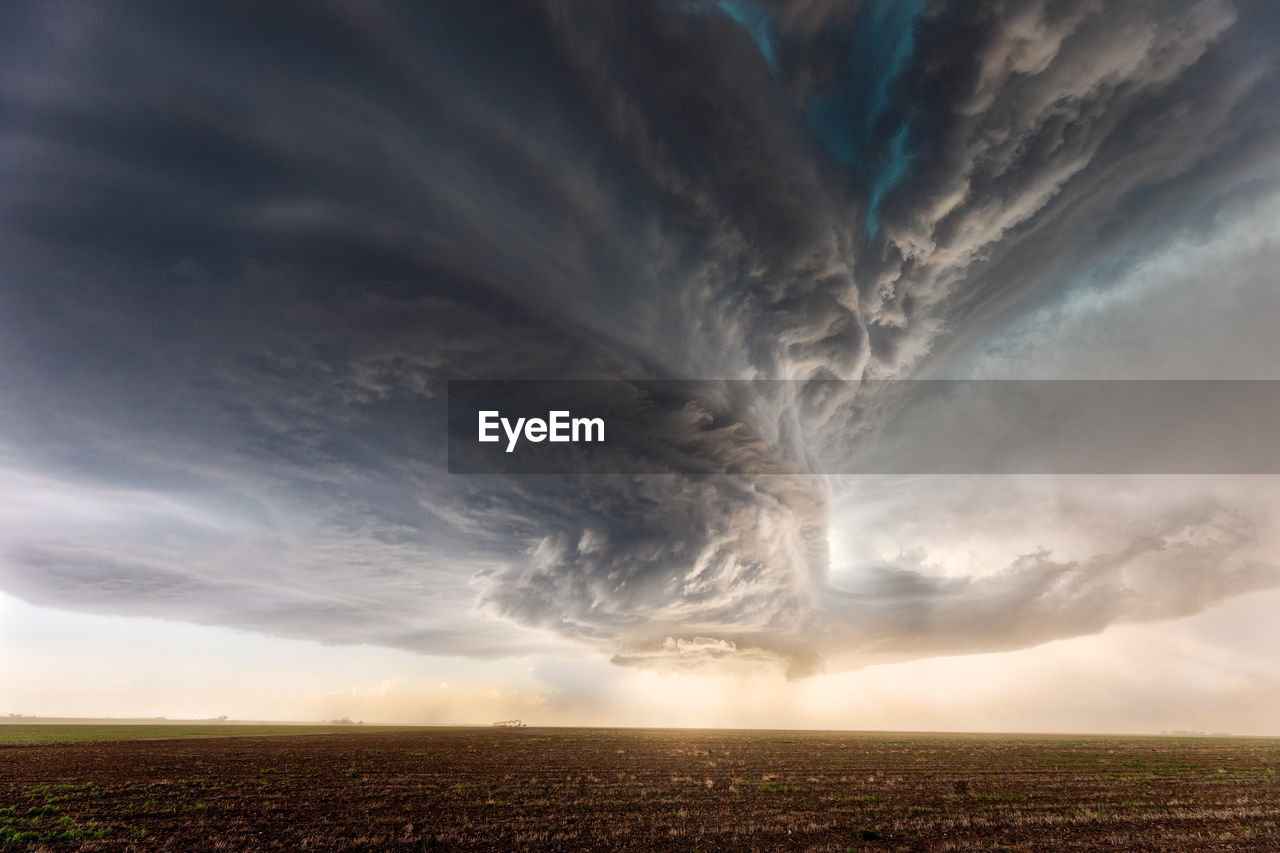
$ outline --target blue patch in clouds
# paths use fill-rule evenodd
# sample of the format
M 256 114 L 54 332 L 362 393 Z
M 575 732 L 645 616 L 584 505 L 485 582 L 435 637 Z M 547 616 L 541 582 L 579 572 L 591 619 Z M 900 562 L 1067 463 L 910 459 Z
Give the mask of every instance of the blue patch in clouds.
M 909 166 L 910 116 L 902 118 L 885 149 L 875 151 L 876 140 L 884 138 L 881 125 L 889 115 L 891 87 L 908 65 L 913 54 L 915 23 L 925 7 L 927 0 L 869 0 L 858 13 L 849 51 L 839 70 L 836 87 L 825 95 L 809 97 L 804 113 L 810 129 L 836 161 L 860 174 L 868 183 L 867 229 L 872 238 L 878 229 L 877 209 L 880 202 L 907 174 Z
M 740 26 L 752 39 L 771 72 L 776 78 L 780 69 L 772 31 L 773 25 L 773 16 L 771 12 L 752 0 L 684 0 L 675 7 L 686 14 L 699 15 L 713 14 L 718 11 Z
M 866 228 L 873 239 L 878 231 L 878 208 L 881 202 L 908 173 L 910 165 L 910 113 L 901 118 L 884 144 L 888 128 L 882 126 L 891 116 L 891 88 L 912 60 L 916 22 L 928 0 L 866 0 L 855 19 L 849 51 L 838 70 L 836 84 L 830 92 L 809 96 L 802 112 L 809 129 L 833 158 L 863 179 L 867 195 Z M 689 14 L 710 14 L 720 12 L 740 26 L 750 36 L 775 78 L 780 70 L 773 30 L 773 14 L 754 0 L 685 0 L 678 8 Z
M 719 0 L 715 5 L 726 15 L 737 23 L 750 35 L 772 72 L 776 75 L 780 69 L 771 33 L 772 18 L 770 13 L 756 4 L 739 0 Z
M 906 175 L 912 157 L 906 148 L 910 129 L 910 116 L 902 123 L 891 140 L 888 148 L 879 159 L 871 184 L 866 225 L 870 236 L 874 237 L 878 229 L 878 206 L 883 197 Z

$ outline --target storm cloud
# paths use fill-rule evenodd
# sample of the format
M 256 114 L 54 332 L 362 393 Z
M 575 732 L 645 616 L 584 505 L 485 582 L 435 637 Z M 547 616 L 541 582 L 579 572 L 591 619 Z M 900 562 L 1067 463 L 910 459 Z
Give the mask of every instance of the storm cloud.
M 1280 584 L 1262 486 L 1163 501 L 1079 537 L 1069 557 L 1038 541 L 960 574 L 942 572 L 919 550 L 832 549 L 860 504 L 882 506 L 882 483 L 818 476 L 461 477 L 447 473 L 444 433 L 448 379 L 796 379 L 738 414 L 745 426 L 803 460 L 839 454 L 865 427 L 857 380 L 954 375 L 1008 334 L 1033 358 L 1042 328 L 1023 327 L 1087 283 L 1101 289 L 1175 244 L 1213 241 L 1241 198 L 1275 194 L 1278 13 L 1226 0 L 1143 2 L 560 2 L 509 4 L 152 4 L 8 3 L 0 20 L 0 589 L 35 603 L 92 612 L 155 616 L 337 643 L 367 643 L 433 653 L 490 656 L 572 642 L 651 668 L 780 664 L 794 675 L 873 661 L 1016 648 L 1129 622 L 1179 618 L 1226 598 Z M 1275 247 L 1244 240 L 1250 293 L 1267 286 L 1258 258 Z M 905 499 L 876 529 L 924 530 Z M 1114 336 L 1145 325 L 1142 306 L 1126 308 Z M 1210 361 L 1232 333 L 1197 343 Z M 1064 504 L 1092 488 L 1060 483 Z M 1046 529 L 1085 510 L 1041 515 Z M 1072 342 L 1057 342 L 1052 358 L 1069 364 Z M 821 393 L 831 379 L 847 380 L 847 394 Z M 959 488 L 913 479 L 921 493 Z

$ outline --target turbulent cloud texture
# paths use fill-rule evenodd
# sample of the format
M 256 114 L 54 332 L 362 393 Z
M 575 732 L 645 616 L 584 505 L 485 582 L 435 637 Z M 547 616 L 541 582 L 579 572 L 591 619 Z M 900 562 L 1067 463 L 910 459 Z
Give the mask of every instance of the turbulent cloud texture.
M 660 668 L 781 662 L 792 674 L 880 660 L 1020 647 L 1125 622 L 1182 617 L 1227 597 L 1280 584 L 1268 522 L 1269 487 L 1203 489 L 1175 502 L 1138 501 L 1072 542 L 1073 557 L 1036 540 L 950 575 L 908 540 L 893 553 L 832 542 L 924 529 L 901 494 L 886 504 L 881 480 L 781 477 L 453 477 L 444 470 L 445 381 L 465 378 L 798 379 L 739 416 L 804 459 L 838 456 L 862 429 L 865 407 L 810 380 L 937 376 L 991 364 L 993 340 L 1029 355 L 1083 282 L 1097 291 L 1167 254 L 1205 243 L 1231 264 L 1243 198 L 1261 205 L 1276 192 L 1276 10 L 1227 0 L 1112 2 L 883 0 L 574 2 L 508 4 L 6 3 L 0 23 L 0 589 L 38 604 L 96 612 L 151 615 L 329 641 L 488 657 L 567 641 L 591 644 L 624 663 Z M 1234 334 L 1189 342 L 1162 333 L 1140 304 L 1116 315 L 1115 339 L 1141 328 L 1153 347 L 1214 358 Z M 1060 506 L 1020 522 L 1044 532 L 1088 514 L 1085 487 L 1060 483 Z M 1240 289 L 1257 294 L 1275 244 L 1242 237 Z M 850 527 L 859 513 L 888 506 L 873 531 Z M 919 494 L 952 493 L 956 483 L 910 481 Z M 1051 341 L 1055 364 L 1077 357 L 1070 341 Z M 1185 292 L 1207 289 L 1206 274 L 1185 277 Z M 990 501 L 968 510 L 981 525 Z

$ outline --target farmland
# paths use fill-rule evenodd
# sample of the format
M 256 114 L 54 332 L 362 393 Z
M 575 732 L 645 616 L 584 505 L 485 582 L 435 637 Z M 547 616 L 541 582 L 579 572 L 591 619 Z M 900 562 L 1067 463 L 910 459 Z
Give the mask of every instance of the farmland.
M 329 733 L 350 733 L 354 730 L 348 725 L 260 724 L 205 724 L 183 723 L 140 724 L 132 723 L 108 724 L 0 724 L 0 747 L 63 744 L 94 743 L 108 741 L 206 737 L 291 735 Z M 356 731 L 362 733 L 414 730 L 421 727 L 360 726 Z
M 509 729 L 476 728 L 343 731 L 142 740 L 90 739 L 86 742 L 0 747 L 0 844 L 4 849 L 165 850 L 813 850 L 1280 850 L 1280 741 L 1268 739 L 978 735 L 692 730 Z

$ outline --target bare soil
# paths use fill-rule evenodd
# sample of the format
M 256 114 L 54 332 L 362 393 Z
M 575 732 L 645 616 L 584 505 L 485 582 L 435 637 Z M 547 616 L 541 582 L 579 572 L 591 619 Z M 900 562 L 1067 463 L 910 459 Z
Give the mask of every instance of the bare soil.
M 885 850 L 1280 850 L 1280 741 L 1267 739 L 1007 736 L 758 731 L 544 729 L 431 730 L 138 741 L 0 748 L 0 850 L 196 851 L 314 850 L 403 851 L 459 850 L 812 851 Z

